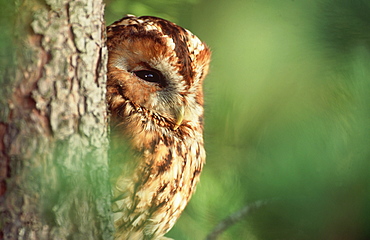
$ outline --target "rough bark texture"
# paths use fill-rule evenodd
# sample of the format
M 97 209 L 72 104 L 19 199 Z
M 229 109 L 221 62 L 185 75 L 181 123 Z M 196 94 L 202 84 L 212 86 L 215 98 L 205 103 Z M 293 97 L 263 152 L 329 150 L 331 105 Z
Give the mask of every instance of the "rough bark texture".
M 18 36 L 17 70 L 14 76 L 9 78 L 13 86 L 6 86 L 7 90 L 1 93 L 9 92 L 5 106 L 1 106 L 0 131 L 0 205 L 0 218 L 1 238 L 8 239 L 110 239 L 113 231 L 110 216 L 110 193 L 108 177 L 106 106 L 105 102 L 106 66 L 107 56 L 103 34 L 103 6 L 101 0 L 46 0 L 42 2 L 34 0 L 25 0 L 19 5 L 16 29 L 25 29 Z

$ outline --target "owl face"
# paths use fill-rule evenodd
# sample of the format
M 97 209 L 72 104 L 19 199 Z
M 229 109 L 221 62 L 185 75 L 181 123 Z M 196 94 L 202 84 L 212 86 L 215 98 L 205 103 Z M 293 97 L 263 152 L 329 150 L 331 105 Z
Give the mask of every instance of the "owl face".
M 193 123 L 201 121 L 203 100 L 202 87 L 202 82 L 208 71 L 208 66 L 210 58 L 210 50 L 197 37 L 190 32 L 168 21 L 154 17 L 140 17 L 128 16 L 112 24 L 108 29 L 107 33 L 108 39 L 107 43 L 109 52 L 108 73 L 108 92 L 111 91 L 111 100 L 129 101 L 137 107 L 169 122 L 173 129 L 177 129 L 182 123 Z
M 205 161 L 205 153 L 203 145 L 203 103 L 202 82 L 207 73 L 210 59 L 210 50 L 192 33 L 168 21 L 154 17 L 142 17 L 128 16 L 114 23 L 107 28 L 107 43 L 109 54 L 108 66 L 107 99 L 111 115 L 111 157 L 110 164 L 114 203 L 112 207 L 115 213 L 114 218 L 116 229 L 115 238 L 128 240 L 149 239 L 158 239 L 170 230 L 185 207 L 195 189 Z M 132 155 L 127 156 L 123 150 L 127 144 Z

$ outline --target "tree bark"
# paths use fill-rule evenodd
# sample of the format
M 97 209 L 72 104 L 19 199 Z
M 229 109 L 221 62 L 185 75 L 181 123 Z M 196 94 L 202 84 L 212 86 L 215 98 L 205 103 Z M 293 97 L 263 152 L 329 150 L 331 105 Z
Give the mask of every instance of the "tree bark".
M 8 101 L 1 101 L 0 136 L 0 217 L 1 239 L 111 239 L 113 229 L 110 211 L 110 191 L 108 175 L 108 160 L 107 119 L 105 99 L 107 54 L 104 37 L 103 5 L 101 0 L 24 0 L 18 5 L 15 29 L 22 30 L 17 32 L 16 45 L 19 50 L 16 56 L 17 60 L 15 74 L 4 76 L 11 83 L 1 89 L 0 95 Z

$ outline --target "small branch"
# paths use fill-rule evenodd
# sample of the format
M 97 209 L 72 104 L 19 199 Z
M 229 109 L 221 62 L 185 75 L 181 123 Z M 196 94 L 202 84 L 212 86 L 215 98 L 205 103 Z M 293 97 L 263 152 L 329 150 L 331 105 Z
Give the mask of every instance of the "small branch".
M 249 214 L 270 202 L 269 200 L 260 200 L 249 204 L 245 206 L 241 209 L 224 219 L 212 230 L 212 232 L 207 235 L 206 240 L 216 240 L 220 234 L 224 232 L 227 229 L 236 223 L 241 220 Z

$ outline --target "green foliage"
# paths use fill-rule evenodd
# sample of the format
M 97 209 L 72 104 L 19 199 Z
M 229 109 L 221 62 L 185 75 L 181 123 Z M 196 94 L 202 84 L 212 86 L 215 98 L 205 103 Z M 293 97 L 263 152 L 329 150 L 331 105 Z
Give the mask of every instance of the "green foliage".
M 108 25 L 117 20 L 118 20 L 127 14 L 133 14 L 137 16 L 151 15 L 164 18 L 168 20 L 176 22 L 181 19 L 184 22 L 186 22 L 186 18 L 190 15 L 193 7 L 199 0 L 173 0 L 171 1 L 163 0 L 105 0 L 106 4 L 106 21 Z
M 210 74 L 205 82 L 206 108 L 205 138 L 207 153 L 207 163 L 195 195 L 173 230 L 167 236 L 177 239 L 203 239 L 219 221 L 250 202 L 262 199 L 277 199 L 272 203 L 249 216 L 222 234 L 221 239 L 366 239 L 370 238 L 370 173 L 369 151 L 370 101 L 370 38 L 368 29 L 370 25 L 370 5 L 365 1 L 326 0 L 322 1 L 266 1 L 237 1 L 205 0 L 196 2 L 184 1 L 167 2 L 161 1 L 116 1 L 108 2 L 107 18 L 109 23 L 127 13 L 139 15 L 154 15 L 173 20 L 194 32 L 213 49 L 213 59 Z

